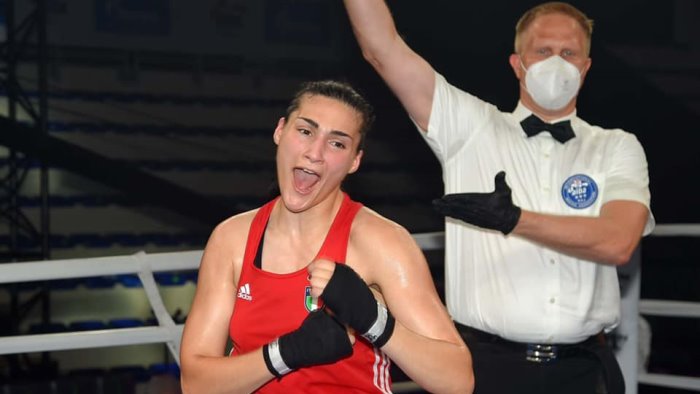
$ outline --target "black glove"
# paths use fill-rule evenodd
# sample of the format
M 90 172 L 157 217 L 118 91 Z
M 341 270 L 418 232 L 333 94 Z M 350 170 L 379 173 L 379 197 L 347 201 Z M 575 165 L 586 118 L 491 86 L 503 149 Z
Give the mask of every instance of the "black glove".
M 333 317 L 321 310 L 316 310 L 309 314 L 298 329 L 282 336 L 271 342 L 263 347 L 263 354 L 266 365 L 270 372 L 278 378 L 296 369 L 315 365 L 331 363 L 352 355 L 352 346 L 345 327 Z
M 521 209 L 513 204 L 510 187 L 505 183 L 505 171 L 500 171 L 495 177 L 495 191 L 491 193 L 470 193 L 448 194 L 439 199 L 433 200 L 433 206 L 440 214 L 452 217 L 483 228 L 498 230 L 505 234 L 509 234 L 515 227 L 521 215 Z
M 336 264 L 334 272 L 320 297 L 324 302 L 335 314 L 340 321 L 349 325 L 375 346 L 380 349 L 389 339 L 393 333 L 395 320 L 386 307 L 378 302 L 367 285 L 353 269 L 344 264 Z

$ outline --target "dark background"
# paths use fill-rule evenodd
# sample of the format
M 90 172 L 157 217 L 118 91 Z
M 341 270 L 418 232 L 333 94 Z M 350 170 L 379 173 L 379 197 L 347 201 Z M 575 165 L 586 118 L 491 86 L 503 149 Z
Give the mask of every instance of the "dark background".
M 273 84 L 280 77 L 302 80 L 329 78 L 349 80 L 376 106 L 377 122 L 369 136 L 361 171 L 347 179 L 345 187 L 354 198 L 407 227 L 412 233 L 442 231 L 442 219 L 428 208 L 431 199 L 443 194 L 440 166 L 391 92 L 361 56 L 340 1 L 319 0 L 215 0 L 199 3 L 163 0 L 106 2 L 97 0 L 77 2 L 49 0 L 49 63 L 119 67 L 126 84 L 138 82 L 138 70 L 182 71 L 196 57 L 201 75 L 226 73 L 251 76 L 262 86 Z M 621 128 L 636 135 L 644 147 L 648 158 L 653 213 L 658 224 L 700 223 L 698 196 L 700 91 L 700 4 L 696 0 L 572 1 L 595 21 L 591 54 L 593 64 L 578 100 L 578 115 L 590 123 L 609 128 Z M 480 3 L 441 0 L 427 1 L 389 1 L 398 28 L 408 44 L 431 63 L 451 83 L 509 112 L 516 106 L 518 86 L 507 60 L 513 45 L 514 25 L 522 12 L 540 2 L 495 0 Z M 188 227 L 181 238 L 162 241 L 178 248 L 202 248 L 212 226 L 227 216 L 259 205 L 269 197 L 265 192 L 248 192 L 244 186 L 226 195 L 207 196 L 154 176 L 152 163 L 106 160 L 116 152 L 92 150 L 85 146 L 65 145 L 65 139 L 55 140 L 3 121 L 0 131 L 2 144 L 23 151 L 31 158 L 105 184 L 118 195 L 105 197 L 108 204 L 122 205 L 168 222 L 175 215 L 174 223 Z M 695 237 L 646 237 L 642 242 L 642 298 L 700 301 L 697 283 L 700 273 Z M 698 320 L 647 317 L 655 334 L 649 370 L 700 376 Z M 233 157 L 228 165 L 235 171 L 258 172 L 272 183 L 274 162 L 267 130 L 233 130 L 242 134 L 260 133 L 261 154 L 251 158 Z M 279 86 L 277 95 L 266 100 L 252 98 L 233 105 L 282 109 L 297 86 Z M 71 248 L 76 237 L 51 235 L 53 250 Z M 442 282 L 441 253 L 429 255 L 438 289 Z M 115 238 L 105 234 L 88 234 L 97 244 L 111 246 Z M 67 15 L 86 14 L 84 26 L 65 22 Z M 641 387 L 642 392 L 683 392 Z M 116 5 L 123 13 L 115 17 L 110 7 Z M 29 51 L 28 60 L 36 60 L 36 51 Z M 37 244 L 27 241 L 28 250 L 36 250 Z M 184 167 L 193 163 L 174 162 L 173 166 Z M 149 24 L 135 16 L 149 15 Z M 62 137 L 55 129 L 47 136 Z M 152 236 L 149 243 L 160 242 Z

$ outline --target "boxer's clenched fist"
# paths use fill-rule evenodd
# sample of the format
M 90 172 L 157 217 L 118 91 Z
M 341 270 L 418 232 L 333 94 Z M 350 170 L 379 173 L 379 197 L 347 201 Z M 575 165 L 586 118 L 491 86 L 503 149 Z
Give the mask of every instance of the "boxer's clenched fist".
M 352 355 L 352 346 L 354 339 L 346 330 L 344 326 L 333 317 L 320 309 L 309 314 L 298 329 L 276 339 L 263 347 L 263 357 L 268 370 L 278 378 L 296 369 L 315 365 L 331 363 Z
M 331 278 L 335 269 L 336 263 L 332 261 L 323 259 L 319 259 L 311 263 L 307 268 L 309 279 L 311 286 L 311 297 L 320 297 Z
M 376 346 L 381 347 L 387 342 L 393 333 L 395 321 L 385 306 L 377 301 L 369 287 L 353 269 L 344 264 L 336 263 L 325 260 L 318 260 L 309 265 L 308 270 L 312 287 L 311 296 L 319 297 L 341 322 L 347 324 Z

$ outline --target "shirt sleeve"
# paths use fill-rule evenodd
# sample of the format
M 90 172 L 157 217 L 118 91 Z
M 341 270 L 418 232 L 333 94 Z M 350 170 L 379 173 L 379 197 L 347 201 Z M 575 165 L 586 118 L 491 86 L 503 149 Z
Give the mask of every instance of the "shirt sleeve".
M 495 107 L 474 96 L 459 89 L 448 83 L 442 75 L 435 73 L 435 87 L 428 129 L 425 133 L 421 133 L 441 163 L 445 163 L 458 152 L 471 140 L 478 126 L 486 120 Z
M 652 231 L 655 224 L 654 218 L 650 208 L 650 196 L 648 170 L 648 166 L 645 153 L 642 146 L 636 137 L 630 133 L 619 131 L 621 135 L 616 144 L 613 152 L 614 163 L 607 175 L 606 180 L 606 190 L 603 203 L 618 200 L 629 200 L 639 202 L 646 206 L 649 211 L 649 217 L 643 234 L 646 235 Z

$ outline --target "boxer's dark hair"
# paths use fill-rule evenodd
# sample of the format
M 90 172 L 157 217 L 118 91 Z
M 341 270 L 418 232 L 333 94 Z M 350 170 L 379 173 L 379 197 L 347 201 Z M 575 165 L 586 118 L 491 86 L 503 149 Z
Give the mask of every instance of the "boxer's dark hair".
M 334 80 L 323 80 L 319 81 L 304 82 L 297 92 L 286 110 L 285 118 L 288 119 L 292 113 L 298 109 L 301 104 L 301 100 L 306 96 L 311 96 L 318 95 L 334 99 L 344 103 L 357 111 L 361 118 L 360 131 L 360 140 L 357 150 L 362 150 L 364 146 L 366 135 L 371 128 L 375 119 L 373 107 L 369 103 L 357 90 L 347 83 Z

